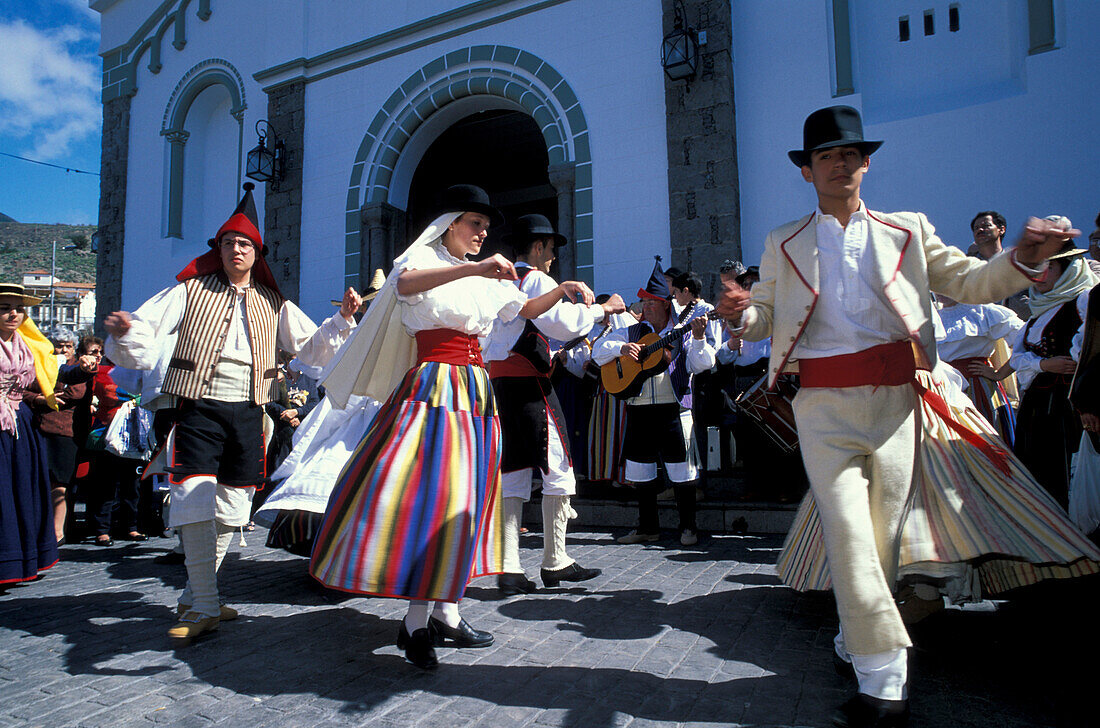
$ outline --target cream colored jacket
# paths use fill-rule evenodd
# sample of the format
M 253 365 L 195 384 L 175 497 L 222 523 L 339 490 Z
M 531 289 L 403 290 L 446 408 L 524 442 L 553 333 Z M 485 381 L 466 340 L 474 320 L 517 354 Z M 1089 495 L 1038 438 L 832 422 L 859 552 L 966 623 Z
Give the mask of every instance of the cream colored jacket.
M 1013 252 L 1007 250 L 987 262 L 966 256 L 961 250 L 943 243 L 923 213 L 904 212 L 885 213 L 868 210 L 869 238 L 875 275 L 887 300 L 906 328 L 911 339 L 922 348 L 933 366 L 938 362 L 932 320 L 930 291 L 940 292 L 962 303 L 986 303 L 1000 300 L 1031 285 L 1040 271 L 1028 270 L 1016 262 Z M 815 311 L 819 290 L 815 213 L 775 229 L 768 235 L 760 267 L 760 280 L 752 289 L 751 306 L 743 313 L 744 339 L 754 341 L 773 336 L 769 366 L 769 385 L 773 385 L 779 373 L 797 371 L 797 362 L 790 356 Z

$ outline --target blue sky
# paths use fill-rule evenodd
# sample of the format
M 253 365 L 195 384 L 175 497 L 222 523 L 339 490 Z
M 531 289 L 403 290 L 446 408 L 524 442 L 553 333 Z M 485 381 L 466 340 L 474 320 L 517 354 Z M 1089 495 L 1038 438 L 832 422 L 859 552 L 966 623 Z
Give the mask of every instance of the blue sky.
M 97 54 L 99 39 L 99 15 L 88 8 L 88 0 L 0 0 L 0 152 L 99 173 L 102 112 L 100 102 L 101 62 Z M 37 165 L 0 155 L 0 212 L 21 222 L 95 224 L 98 216 L 99 177 Z

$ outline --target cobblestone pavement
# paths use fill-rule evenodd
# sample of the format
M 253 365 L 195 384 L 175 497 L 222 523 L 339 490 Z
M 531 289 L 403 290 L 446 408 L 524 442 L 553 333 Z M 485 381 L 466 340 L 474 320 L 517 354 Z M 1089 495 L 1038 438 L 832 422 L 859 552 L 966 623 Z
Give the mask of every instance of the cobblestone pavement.
M 317 725 L 426 726 L 715 726 L 823 726 L 851 689 L 832 669 L 830 647 L 837 623 L 830 595 L 796 593 L 779 585 L 773 566 L 782 540 L 777 536 L 720 536 L 683 550 L 673 539 L 646 546 L 618 546 L 607 531 L 571 534 L 570 551 L 582 564 L 603 568 L 603 576 L 579 586 L 547 590 L 528 597 L 498 598 L 492 576 L 474 581 L 461 608 L 471 623 L 496 635 L 493 647 L 477 650 L 440 649 L 440 669 L 426 673 L 406 664 L 393 644 L 403 601 L 360 598 L 320 590 L 306 575 L 306 560 L 263 547 L 264 530 L 247 535 L 248 547 L 234 546 L 222 570 L 222 593 L 243 615 L 187 648 L 173 651 L 165 635 L 185 570 L 152 562 L 172 542 L 160 539 L 108 549 L 76 545 L 62 548 L 63 559 L 44 579 L 0 592 L 0 726 L 313 726 Z M 1096 646 L 1096 582 L 1054 584 L 1012 601 L 935 614 L 913 629 L 912 726 L 1010 726 L 1087 725 L 1093 713 Z M 529 574 L 537 574 L 542 539 L 537 534 L 524 537 L 523 559 Z

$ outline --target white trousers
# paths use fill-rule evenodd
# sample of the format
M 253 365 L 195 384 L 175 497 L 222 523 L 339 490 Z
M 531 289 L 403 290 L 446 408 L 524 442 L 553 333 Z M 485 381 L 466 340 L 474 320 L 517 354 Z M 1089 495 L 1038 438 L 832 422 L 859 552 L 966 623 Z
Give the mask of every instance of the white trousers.
M 549 471 L 542 471 L 542 491 L 544 496 L 569 496 L 576 493 L 576 482 L 575 475 L 555 425 L 547 413 L 548 427 L 548 461 Z M 502 495 L 506 498 L 520 498 L 525 501 L 529 500 L 531 494 L 534 468 L 526 468 L 508 473 L 502 473 Z

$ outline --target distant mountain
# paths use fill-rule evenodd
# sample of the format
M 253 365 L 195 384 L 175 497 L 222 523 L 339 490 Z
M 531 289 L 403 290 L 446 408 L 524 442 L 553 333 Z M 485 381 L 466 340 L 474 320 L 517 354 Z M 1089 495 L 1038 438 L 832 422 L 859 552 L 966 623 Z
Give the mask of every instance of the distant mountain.
M 14 219 L 2 213 L 0 213 L 0 223 L 7 222 L 16 222 Z
M 56 276 L 59 281 L 91 283 L 95 281 L 96 255 L 90 251 L 90 238 L 97 228 L 93 225 L 75 225 L 19 223 L 6 218 L 0 224 L 0 281 L 20 282 L 24 273 L 34 270 L 50 271 L 53 251 L 53 242 L 57 241 L 57 261 Z M 78 244 L 84 247 L 74 250 L 63 250 L 67 246 Z

